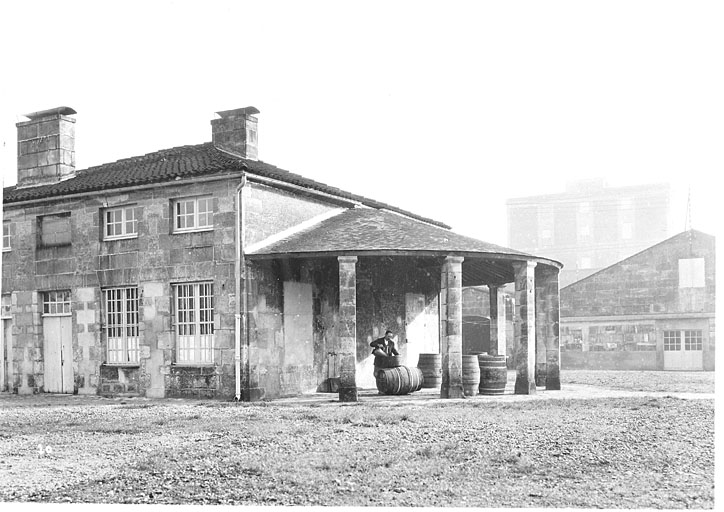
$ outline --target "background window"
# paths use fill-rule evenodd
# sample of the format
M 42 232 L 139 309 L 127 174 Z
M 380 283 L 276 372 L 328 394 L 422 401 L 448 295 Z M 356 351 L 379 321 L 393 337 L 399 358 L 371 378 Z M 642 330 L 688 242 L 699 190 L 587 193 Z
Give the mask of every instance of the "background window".
M 685 330 L 684 333 L 684 337 L 685 343 L 684 348 L 688 351 L 692 350 L 695 351 L 699 351 L 703 350 L 703 336 L 701 330 Z
M 40 244 L 45 247 L 50 246 L 71 245 L 71 235 L 70 214 L 68 214 L 51 215 L 40 217 L 40 224 L 39 228 L 40 236 Z
M 212 197 L 207 197 L 203 198 L 192 198 L 179 200 L 174 203 L 174 231 L 184 231 L 204 229 L 212 227 L 213 223 L 212 202 Z
M 43 293 L 43 316 L 60 315 L 71 315 L 71 294 L 70 290 L 60 290 L 58 291 L 49 291 Z
M 681 335 L 680 331 L 664 331 L 664 351 L 677 351 L 681 350 Z
M 138 224 L 135 207 L 125 207 L 121 208 L 110 209 L 105 211 L 104 220 L 105 224 L 104 235 L 106 239 L 132 236 L 137 235 L 137 230 Z
M 137 286 L 127 288 L 113 288 L 104 290 L 105 318 L 105 328 L 107 343 L 107 362 L 111 364 L 119 364 L 138 363 L 140 358 L 139 343 L 139 303 Z
M 8 223 L 3 223 L 3 231 L 2 250 L 6 251 L 11 249 L 10 225 L 9 223 Z
M 213 283 L 190 283 L 175 285 L 176 323 L 177 345 L 177 363 L 209 364 L 213 362 L 213 345 L 214 323 L 213 298 Z
M 704 258 L 692 258 L 688 259 L 679 259 L 679 288 L 705 287 L 705 263 Z

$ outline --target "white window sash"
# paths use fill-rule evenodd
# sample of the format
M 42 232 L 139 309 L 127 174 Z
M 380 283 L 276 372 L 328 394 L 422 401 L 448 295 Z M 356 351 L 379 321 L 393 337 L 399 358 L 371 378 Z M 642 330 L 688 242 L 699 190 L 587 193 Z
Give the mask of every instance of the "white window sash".
M 214 331 L 213 322 L 213 285 L 209 282 L 205 283 L 187 283 L 175 285 L 176 324 L 177 346 L 177 363 L 182 364 L 213 364 Z

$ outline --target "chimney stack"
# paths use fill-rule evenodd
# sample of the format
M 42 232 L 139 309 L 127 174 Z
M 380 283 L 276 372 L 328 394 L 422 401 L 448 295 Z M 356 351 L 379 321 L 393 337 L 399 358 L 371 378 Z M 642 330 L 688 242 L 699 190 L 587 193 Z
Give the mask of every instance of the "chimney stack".
M 250 106 L 245 108 L 216 112 L 219 118 L 211 120 L 212 130 L 212 141 L 215 146 L 244 158 L 258 160 L 257 129 L 258 119 L 253 115 L 261 112 L 254 107 Z
M 18 188 L 56 183 L 75 176 L 75 153 L 74 149 L 75 129 L 75 118 L 69 117 L 77 112 L 69 107 L 58 107 L 53 109 L 26 114 L 30 120 L 16 124 L 18 136 L 18 161 L 17 184 Z

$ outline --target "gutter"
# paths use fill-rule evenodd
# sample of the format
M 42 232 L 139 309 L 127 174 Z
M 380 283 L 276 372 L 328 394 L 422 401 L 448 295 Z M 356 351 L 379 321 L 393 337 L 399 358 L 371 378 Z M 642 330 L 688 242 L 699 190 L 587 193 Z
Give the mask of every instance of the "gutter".
M 242 398 L 241 391 L 241 373 L 242 365 L 246 370 L 248 366 L 248 349 L 244 343 L 244 356 L 242 362 L 242 341 L 247 339 L 246 332 L 246 313 L 247 307 L 246 290 L 245 281 L 242 291 L 242 270 L 245 265 L 243 250 L 244 220 L 242 209 L 242 191 L 247 181 L 246 174 L 242 174 L 240 183 L 236 188 L 236 228 L 235 289 L 236 296 L 235 305 L 235 353 L 234 357 L 235 363 L 235 400 L 240 402 Z

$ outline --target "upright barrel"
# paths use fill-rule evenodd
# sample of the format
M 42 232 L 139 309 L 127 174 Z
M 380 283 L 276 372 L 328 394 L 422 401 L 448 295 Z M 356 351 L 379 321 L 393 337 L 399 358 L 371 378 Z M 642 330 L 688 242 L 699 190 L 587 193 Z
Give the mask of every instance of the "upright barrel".
M 421 369 L 414 367 L 399 366 L 392 368 L 382 368 L 377 370 L 376 381 L 377 388 L 381 393 L 389 395 L 402 395 L 417 391 L 421 389 L 424 378 Z
M 504 393 L 507 381 L 507 376 L 506 355 L 500 355 L 496 356 L 484 354 L 479 354 L 478 358 L 480 373 L 479 393 L 485 395 L 500 395 Z
M 374 359 L 374 366 L 378 368 L 391 368 L 398 367 L 402 365 L 402 355 L 382 356 L 376 355 Z
M 466 396 L 472 396 L 476 395 L 480 382 L 480 369 L 477 355 L 462 355 L 462 379 L 463 391 Z
M 424 388 L 439 388 L 442 383 L 442 357 L 440 354 L 428 353 L 421 353 L 419 356 L 418 367 L 422 372 L 424 379 L 422 386 Z

